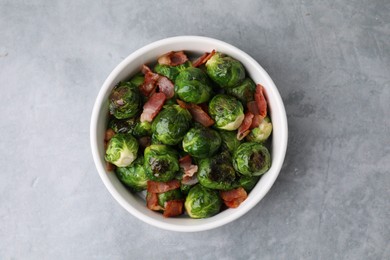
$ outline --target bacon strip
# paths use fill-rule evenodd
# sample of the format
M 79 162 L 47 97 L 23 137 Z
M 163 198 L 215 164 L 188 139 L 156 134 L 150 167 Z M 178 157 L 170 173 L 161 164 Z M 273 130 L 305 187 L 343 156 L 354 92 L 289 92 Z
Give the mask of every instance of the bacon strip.
M 228 191 L 221 191 L 220 194 L 222 199 L 227 207 L 232 208 L 237 208 L 247 197 L 247 192 L 241 187 L 239 187 L 239 188 Z
M 176 52 L 172 51 L 163 55 L 158 58 L 158 63 L 162 65 L 176 66 L 181 64 L 185 63 L 188 59 L 186 55 L 183 51 L 180 51 Z
M 104 140 L 108 142 L 115 134 L 115 131 L 113 129 L 109 128 L 110 129 L 107 129 L 105 133 L 105 137 Z
M 185 102 L 178 99 L 177 98 L 177 103 L 183 108 L 184 108 L 188 109 L 191 114 L 193 119 L 201 124 L 206 127 L 209 127 L 215 123 L 213 119 L 199 106 L 195 104 L 189 103 L 185 103 Z
M 177 180 L 176 179 L 166 182 L 148 181 L 147 184 L 147 191 L 151 193 L 162 193 L 167 191 L 176 189 L 180 187 L 180 182 Z
M 192 185 L 197 183 L 198 181 L 197 177 L 195 174 L 198 170 L 198 166 L 193 164 L 192 163 L 191 157 L 188 155 L 185 156 L 179 159 L 179 163 L 184 172 L 182 180 L 182 183 L 188 185 Z
M 262 119 L 266 117 L 267 115 L 267 102 L 265 98 L 264 93 L 263 87 L 261 84 L 257 84 L 256 89 L 256 91 L 254 95 L 255 99 L 259 111 L 259 115 L 263 118 Z
M 152 210 L 156 211 L 163 210 L 163 209 L 158 203 L 158 197 L 156 193 L 152 193 L 148 192 L 146 198 L 147 207 Z
M 147 96 L 151 95 L 154 91 L 155 93 L 156 84 L 158 80 L 160 77 L 160 75 L 152 72 L 149 67 L 148 67 L 145 65 L 143 65 L 142 69 L 142 73 L 144 73 L 145 77 L 144 83 L 139 87 L 140 92 L 144 95 Z
M 174 95 L 174 85 L 167 77 L 163 76 L 160 75 L 157 81 L 157 85 L 159 89 L 160 92 L 164 93 L 167 99 L 169 99 L 173 97 Z
M 239 128 L 237 134 L 237 139 L 240 140 L 241 140 L 250 133 L 250 128 L 252 124 L 252 121 L 254 116 L 251 112 L 247 112 L 245 115 L 244 119 Z
M 207 53 L 207 52 L 205 53 L 200 57 L 193 62 L 193 66 L 195 67 L 199 67 L 201 65 L 205 63 L 214 55 L 216 51 L 214 50 L 213 49 L 211 53 Z
M 182 214 L 183 212 L 183 201 L 181 200 L 170 200 L 172 201 L 167 201 L 164 206 L 165 208 L 163 215 L 165 217 L 174 217 Z
M 148 122 L 152 122 L 154 118 L 159 112 L 162 108 L 166 99 L 166 97 L 164 93 L 154 93 L 144 105 L 143 107 L 143 111 L 140 117 L 140 121 L 143 122 L 147 121 Z

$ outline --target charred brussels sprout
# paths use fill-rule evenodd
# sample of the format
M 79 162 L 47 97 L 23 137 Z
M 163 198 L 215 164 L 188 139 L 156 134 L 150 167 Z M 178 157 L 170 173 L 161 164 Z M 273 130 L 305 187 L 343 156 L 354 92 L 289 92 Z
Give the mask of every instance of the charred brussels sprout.
M 269 152 L 266 147 L 258 143 L 254 142 L 248 142 L 240 145 L 233 155 L 233 165 L 236 170 L 243 175 L 248 176 L 258 176 L 264 174 L 270 168 L 271 162 L 270 156 Z
M 211 79 L 223 88 L 229 88 L 234 86 L 238 84 L 245 79 L 245 70 L 242 64 L 238 61 L 230 57 L 220 53 L 216 53 L 207 61 L 205 65 L 207 70 L 207 73 Z
M 186 133 L 190 127 L 191 121 L 191 114 L 186 109 L 182 108 L 178 105 L 170 105 L 165 107 L 157 116 L 153 121 L 152 125 L 152 129 L 153 137 L 159 141 L 165 144 L 171 145 L 175 145 L 179 143 L 183 138 Z
M 184 101 L 197 104 L 207 102 L 210 98 L 212 93 L 212 89 L 206 74 L 200 69 L 191 67 L 180 72 L 175 81 L 175 92 L 180 99 Z
M 153 144 L 146 148 L 144 152 L 144 165 L 147 175 L 150 180 L 164 182 L 168 181 L 174 178 L 176 174 L 179 170 L 178 156 L 176 151 L 172 148 L 165 145 L 159 145 Z
M 239 180 L 239 186 L 243 187 L 247 192 L 251 191 L 255 186 L 260 178 L 260 176 L 242 176 Z
M 137 122 L 133 130 L 133 135 L 138 138 L 140 137 L 147 136 L 151 136 L 152 133 L 151 128 L 151 123 L 146 121 L 144 122 Z
M 132 133 L 137 121 L 136 118 L 123 119 L 121 120 L 114 118 L 112 118 L 109 122 L 107 127 L 113 129 L 115 133 Z
M 195 127 L 189 130 L 184 137 L 183 142 L 183 150 L 187 152 L 192 156 L 198 158 L 206 158 L 211 156 L 217 151 L 221 144 L 221 138 L 217 131 L 201 126 Z
M 219 133 L 222 139 L 222 146 L 221 144 L 222 150 L 227 150 L 232 154 L 238 147 L 241 143 L 241 141 L 237 139 L 237 135 L 236 132 L 220 130 Z
M 185 203 L 185 208 L 188 214 L 192 218 L 203 218 L 210 217 L 218 213 L 220 209 L 222 203 L 220 198 L 218 192 L 207 188 L 202 186 L 198 184 L 193 187 L 189 192 L 186 198 Z
M 226 151 L 211 158 L 201 159 L 198 166 L 199 167 L 197 176 L 200 183 L 203 186 L 211 189 L 228 190 L 233 188 L 237 186 L 235 169 L 233 167 L 231 163 L 231 155 Z
M 181 189 L 177 189 L 173 190 L 170 190 L 163 193 L 159 193 L 158 196 L 158 204 L 162 207 L 164 208 L 165 206 L 165 202 L 173 200 L 178 200 L 183 199 L 183 195 L 180 190 Z
M 269 137 L 272 131 L 272 124 L 269 117 L 265 117 L 258 127 L 251 130 L 250 134 L 246 137 L 247 140 L 261 143 L 265 142 Z
M 132 164 L 126 167 L 120 167 L 116 168 L 116 174 L 118 178 L 122 183 L 131 188 L 131 190 L 135 191 L 136 192 L 141 191 L 146 189 L 148 180 L 144 167 L 144 160 L 143 156 L 139 156 Z
M 155 72 L 168 78 L 172 81 L 175 81 L 180 72 L 191 66 L 191 65 L 190 61 L 186 61 L 185 63 L 175 66 L 171 66 L 157 63 L 154 69 Z
M 117 133 L 113 136 L 108 143 L 106 151 L 105 160 L 119 167 L 125 167 L 131 164 L 137 157 L 138 148 L 139 146 L 137 140 L 130 134 Z
M 210 115 L 215 121 L 215 127 L 220 129 L 229 130 L 229 131 L 238 129 L 242 122 L 244 118 L 244 110 L 242 105 L 240 101 L 233 97 L 228 95 L 222 94 L 218 94 L 210 101 L 209 106 L 209 111 Z
M 140 95 L 138 87 L 129 82 L 123 82 L 118 84 L 118 85 L 111 93 L 109 100 L 110 101 L 109 105 L 110 113 L 118 119 L 124 119 L 132 117 L 136 115 L 140 110 Z
M 227 93 L 235 97 L 241 101 L 244 104 L 254 100 L 254 95 L 256 87 L 256 85 L 251 78 L 246 78 L 245 80 L 232 88 L 227 89 Z

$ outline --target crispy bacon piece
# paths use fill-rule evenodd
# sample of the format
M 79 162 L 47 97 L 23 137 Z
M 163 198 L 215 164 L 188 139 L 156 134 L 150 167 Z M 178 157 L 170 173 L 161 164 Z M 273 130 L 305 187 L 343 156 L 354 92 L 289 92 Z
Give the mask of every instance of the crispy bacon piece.
M 176 179 L 166 182 L 148 181 L 147 184 L 147 191 L 151 193 L 162 193 L 171 190 L 176 189 L 180 187 L 180 182 L 177 180 Z
M 214 50 L 213 49 L 211 53 L 207 53 L 207 52 L 205 53 L 200 57 L 193 62 L 193 66 L 195 67 L 199 67 L 201 65 L 205 63 L 214 55 L 216 51 Z
M 160 92 L 164 93 L 167 99 L 169 99 L 173 97 L 174 95 L 174 85 L 167 77 L 163 76 L 159 76 L 159 78 L 157 81 L 157 85 L 159 89 Z
M 247 107 L 249 112 L 251 112 L 254 116 L 252 120 L 252 125 L 251 123 L 250 129 L 251 129 L 255 128 L 259 126 L 263 119 L 263 118 L 260 114 L 256 101 L 251 101 L 247 103 Z
M 176 66 L 181 64 L 185 63 L 188 59 L 186 55 L 183 51 L 180 51 L 176 52 L 172 51 L 163 55 L 158 58 L 158 63 L 162 65 Z
M 106 170 L 109 171 L 114 171 L 116 167 L 116 166 L 110 163 L 111 162 L 106 162 Z
M 113 129 L 109 128 L 110 129 L 107 129 L 105 133 L 105 137 L 104 140 L 108 142 L 115 134 L 115 131 Z
M 184 172 L 182 182 L 183 184 L 190 185 L 196 184 L 198 181 L 197 177 L 195 174 L 198 170 L 198 166 L 193 164 L 192 163 L 191 157 L 188 155 L 185 156 L 179 159 L 179 163 Z
M 177 103 L 178 103 L 180 107 L 188 109 L 192 116 L 194 120 L 202 124 L 203 126 L 208 127 L 214 124 L 214 120 L 198 105 L 190 103 L 185 103 L 185 102 L 178 99 L 177 98 Z
M 181 108 L 188 109 L 190 108 L 190 105 L 186 103 L 185 102 L 178 99 L 176 100 L 178 104 Z
M 251 112 L 247 112 L 245 115 L 244 119 L 239 128 L 237 134 L 237 139 L 240 140 L 241 140 L 250 133 L 250 128 L 252 124 L 252 120 L 254 116 Z
M 222 199 L 227 207 L 231 208 L 235 208 L 239 206 L 247 197 L 247 192 L 241 187 L 239 187 L 239 188 L 227 191 L 221 191 L 220 194 Z
M 145 76 L 145 79 L 143 84 L 139 88 L 141 93 L 146 96 L 148 96 L 155 91 L 155 89 L 157 85 L 156 84 L 160 77 L 160 75 L 152 72 L 149 67 L 148 67 L 145 65 L 144 64 L 142 68 L 142 72 Z
M 143 107 L 143 111 L 140 117 L 140 121 L 143 122 L 147 121 L 148 122 L 152 122 L 152 121 L 162 108 L 166 99 L 166 97 L 164 93 L 154 93 L 144 105 Z
M 170 200 L 172 201 L 167 201 L 164 206 L 165 208 L 163 215 L 165 217 L 172 217 L 180 215 L 183 213 L 183 201 L 181 200 Z
M 154 193 L 148 192 L 146 197 L 147 207 L 152 210 L 156 211 L 163 210 L 163 209 L 158 203 L 158 197 L 156 193 Z
M 259 115 L 263 118 L 265 118 L 267 115 L 267 102 L 265 98 L 264 93 L 263 87 L 261 84 L 257 84 L 256 89 L 255 95 L 254 95 L 257 106 L 259 111 Z

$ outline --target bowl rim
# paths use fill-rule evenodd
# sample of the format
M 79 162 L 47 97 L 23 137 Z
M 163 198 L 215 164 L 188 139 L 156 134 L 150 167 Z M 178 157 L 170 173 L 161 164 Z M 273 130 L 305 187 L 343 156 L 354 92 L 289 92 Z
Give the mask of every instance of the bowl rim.
M 90 125 L 90 140 L 93 159 L 99 175 L 107 189 L 117 202 L 131 214 L 144 222 L 156 227 L 171 231 L 188 232 L 203 231 L 219 227 L 237 219 L 245 214 L 263 199 L 273 185 L 281 170 L 284 160 L 286 154 L 288 138 L 288 128 L 286 112 L 281 96 L 276 86 L 268 74 L 259 63 L 246 53 L 238 48 L 230 44 L 223 41 L 208 37 L 200 36 L 177 36 L 155 41 L 140 48 L 129 55 L 116 66 L 104 82 L 99 92 L 93 107 Z M 156 220 L 140 212 L 125 200 L 112 184 L 107 175 L 104 164 L 101 160 L 99 154 L 99 150 L 97 142 L 97 131 L 100 109 L 105 101 L 104 96 L 110 88 L 113 81 L 118 75 L 134 59 L 156 48 L 166 45 L 178 43 L 182 42 L 212 43 L 216 45 L 222 45 L 234 52 L 239 56 L 244 58 L 261 73 L 267 82 L 271 84 L 268 88 L 272 88 L 274 99 L 274 103 L 273 107 L 278 106 L 278 114 L 281 118 L 281 134 L 278 138 L 281 143 L 280 148 L 281 155 L 277 162 L 272 161 L 272 164 L 276 164 L 275 173 L 269 181 L 265 188 L 261 190 L 261 194 L 256 194 L 256 198 L 246 207 L 236 211 L 224 218 L 217 221 L 203 223 L 196 225 L 179 225 Z

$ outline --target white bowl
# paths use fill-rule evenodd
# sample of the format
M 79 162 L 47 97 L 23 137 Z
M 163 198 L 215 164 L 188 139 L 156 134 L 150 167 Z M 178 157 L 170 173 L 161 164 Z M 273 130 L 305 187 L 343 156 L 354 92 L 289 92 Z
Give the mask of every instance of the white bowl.
M 192 36 L 181 36 L 169 38 L 154 42 L 134 52 L 125 59 L 113 70 L 104 83 L 98 95 L 93 109 L 90 128 L 90 138 L 93 157 L 98 172 L 103 182 L 113 197 L 130 213 L 144 222 L 163 229 L 184 232 L 189 232 L 206 230 L 218 227 L 228 223 L 242 216 L 257 204 L 267 193 L 275 181 L 282 167 L 286 151 L 288 134 L 286 112 L 280 95 L 274 83 L 265 70 L 252 58 L 248 54 L 229 44 L 222 41 L 206 37 Z M 103 142 L 108 116 L 108 98 L 111 91 L 119 81 L 127 79 L 141 69 L 141 65 L 155 62 L 159 56 L 173 50 L 183 50 L 198 54 L 209 52 L 214 49 L 226 54 L 240 61 L 245 67 L 248 74 L 255 82 L 263 85 L 265 89 L 270 111 L 270 115 L 273 125 L 271 155 L 272 153 L 272 165 L 268 172 L 264 174 L 253 190 L 249 194 L 247 199 L 236 209 L 227 209 L 212 217 L 204 219 L 178 218 L 164 218 L 162 214 L 151 211 L 145 206 L 145 200 L 131 193 L 120 183 L 115 174 L 106 170 L 104 158 L 105 151 Z

